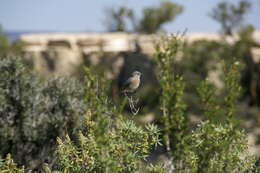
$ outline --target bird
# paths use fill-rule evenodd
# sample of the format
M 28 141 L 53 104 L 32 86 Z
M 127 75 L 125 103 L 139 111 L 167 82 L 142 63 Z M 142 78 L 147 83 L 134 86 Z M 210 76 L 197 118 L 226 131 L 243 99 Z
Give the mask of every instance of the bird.
M 135 71 L 131 74 L 133 75 L 125 81 L 122 87 L 122 93 L 126 94 L 124 95 L 128 94 L 131 94 L 135 92 L 137 90 L 140 85 L 141 80 L 140 78 L 141 76 L 141 72 L 137 71 Z

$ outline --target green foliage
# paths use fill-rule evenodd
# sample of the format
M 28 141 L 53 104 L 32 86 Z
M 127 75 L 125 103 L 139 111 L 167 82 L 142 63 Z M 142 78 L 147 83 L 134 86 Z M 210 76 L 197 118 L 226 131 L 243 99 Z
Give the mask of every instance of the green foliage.
M 214 69 L 216 69 L 214 65 L 218 62 L 220 58 L 219 56 L 223 54 L 223 52 L 228 52 L 229 46 L 215 41 L 198 40 L 190 44 L 185 43 L 182 50 L 183 52 L 182 62 L 181 60 L 178 64 L 180 70 L 179 70 L 187 79 L 188 77 L 191 81 L 194 77 L 199 81 L 207 77 L 209 70 Z M 195 82 L 195 86 L 199 85 Z
M 134 15 L 132 10 L 126 7 L 121 7 L 118 9 L 111 8 L 107 10 L 108 19 L 106 25 L 107 23 L 108 31 L 111 32 L 122 32 L 127 31 L 127 22 L 125 21 L 129 20 L 133 22 L 134 18 Z
M 145 172 L 146 169 L 151 169 L 151 167 L 147 167 L 140 161 L 144 161 L 148 154 L 151 147 L 159 142 L 158 137 L 159 135 L 158 130 L 155 126 L 151 125 L 146 126 L 144 129 L 138 127 L 131 121 L 122 122 L 114 127 L 107 127 L 104 133 L 101 138 L 100 134 L 96 134 L 96 129 L 100 128 L 100 124 L 95 122 L 91 120 L 87 120 L 88 132 L 87 130 L 86 134 L 80 133 L 78 139 L 78 145 L 73 144 L 68 136 L 64 141 L 58 139 L 59 146 L 57 151 L 59 156 L 60 162 L 63 168 L 63 171 L 74 172 L 140 172 L 141 169 Z
M 240 29 L 238 32 L 238 38 L 239 38 L 231 48 L 233 55 L 233 57 L 235 57 L 241 61 L 245 64 L 249 66 L 254 64 L 249 64 L 254 62 L 250 62 L 252 58 L 252 55 L 250 54 L 251 48 L 259 48 L 260 46 L 254 39 L 253 36 L 253 34 L 255 30 L 253 26 L 249 25 L 246 26 L 241 28 Z M 253 67 L 248 67 L 251 68 Z
M 224 80 L 226 92 L 227 93 L 225 98 L 224 99 L 225 113 L 228 117 L 228 119 L 232 118 L 234 115 L 236 108 L 238 97 L 239 97 L 241 93 L 240 78 L 240 71 L 241 65 L 238 61 L 234 63 L 229 65 L 230 64 L 224 64 L 223 73 L 225 74 L 224 76 Z
M 254 39 L 253 36 L 254 31 L 254 27 L 250 25 L 243 27 L 239 30 L 238 35 L 239 38 L 232 47 L 231 52 L 232 50 L 233 57 L 235 57 L 240 61 L 244 67 L 241 72 L 242 78 L 241 83 L 243 90 L 243 98 L 249 97 L 250 99 L 250 104 L 253 105 L 259 105 L 258 96 L 259 98 L 259 87 L 254 86 L 257 82 L 259 77 L 258 68 L 258 63 L 254 60 L 252 52 L 253 47 L 254 48 L 259 48 L 260 46 Z
M 8 153 L 11 153 L 19 164 L 24 164 L 29 169 L 39 169 L 39 165 L 45 160 L 52 164 L 55 164 L 55 160 L 52 153 L 55 149 L 55 145 L 57 136 L 63 136 L 67 133 L 71 134 L 76 134 L 77 129 L 79 129 L 81 125 L 81 120 L 85 112 L 85 105 L 83 101 L 83 97 L 84 90 L 76 80 L 63 78 L 54 78 L 46 81 L 42 81 L 37 77 L 30 73 L 22 63 L 20 58 L 5 58 L 0 60 L 0 142 L 0 155 L 4 156 Z
M 0 58 L 2 58 L 8 56 L 17 55 L 21 55 L 22 53 L 22 48 L 24 45 L 25 44 L 20 41 L 15 41 L 11 43 L 9 41 L 1 26 L 0 24 Z
M 214 124 L 209 121 L 205 121 L 201 123 L 191 135 L 188 140 L 189 144 L 189 148 L 185 156 L 185 168 L 184 168 L 186 172 L 199 172 L 203 173 L 214 172 L 218 173 L 227 172 L 246 172 L 252 169 L 253 165 L 255 161 L 253 157 L 248 153 L 248 146 L 245 133 L 242 131 L 233 127 L 232 124 Z
M 204 118 L 208 120 L 212 121 L 216 120 L 214 118 L 218 117 L 218 116 L 220 112 L 220 108 L 217 102 L 216 97 L 216 87 L 207 80 L 209 79 L 207 79 L 202 82 L 201 83 L 197 89 L 199 96 L 201 104 L 201 108 L 204 115 Z
M 206 80 L 202 83 L 198 89 L 202 104 L 204 118 L 209 120 L 202 122 L 194 132 L 192 132 L 191 136 L 187 137 L 187 140 L 190 145 L 189 150 L 187 150 L 185 162 L 189 168 L 188 171 L 215 172 L 246 172 L 252 169 L 255 160 L 248 152 L 248 146 L 245 133 L 238 128 L 237 128 L 234 120 L 236 119 L 235 114 L 236 107 L 241 88 L 239 84 L 240 80 L 240 75 L 239 70 L 242 65 L 238 62 L 230 64 L 223 64 L 224 68 L 223 69 L 225 76 L 224 78 L 226 95 L 223 99 L 223 104 L 219 105 L 216 101 L 216 89 Z M 216 121 L 221 114 L 227 116 L 220 122 Z
M 225 92 L 223 88 L 225 82 L 221 75 L 226 74 L 223 71 L 223 67 L 233 62 L 234 58 L 241 64 L 238 66 L 243 66 L 237 72 L 241 77 L 240 84 L 242 88 L 242 93 L 241 94 L 243 98 L 250 98 L 250 100 L 255 100 L 253 104 L 257 104 L 257 98 L 252 98 L 252 81 L 256 79 L 258 75 L 255 69 L 258 69 L 257 64 L 254 64 L 253 59 L 251 52 L 251 48 L 260 46 L 254 41 L 252 34 L 255 29 L 251 26 L 247 26 L 240 29 L 238 33 L 238 38 L 233 44 L 229 44 L 223 40 L 219 41 L 214 41 L 200 40 L 190 43 L 185 43 L 183 47 L 182 53 L 181 60 L 175 63 L 174 67 L 174 71 L 182 75 L 186 84 L 185 101 L 188 105 L 190 107 L 189 112 L 193 114 L 201 114 L 201 111 L 199 103 L 199 96 L 196 92 L 197 85 L 200 85 L 200 81 L 206 78 L 210 81 L 214 80 L 215 81 L 212 87 L 216 87 L 216 92 L 218 92 L 218 97 L 214 98 L 215 102 L 221 105 L 223 101 L 219 98 L 224 97 Z M 222 60 L 225 63 L 221 63 Z M 211 76 L 212 73 L 215 76 Z M 253 91 L 256 93 L 258 91 Z
M 174 20 L 183 10 L 183 7 L 175 3 L 173 3 L 169 1 L 163 1 L 160 3 L 160 7 L 154 8 L 156 7 L 147 8 L 143 9 L 143 15 L 139 22 L 138 23 L 137 27 L 137 31 L 143 33 L 152 34 L 150 33 L 155 33 L 162 29 L 162 25 L 169 22 Z
M 231 35 L 233 34 L 234 29 L 235 29 L 240 26 L 241 26 L 242 23 L 245 15 L 249 10 L 251 6 L 250 2 L 246 0 L 240 0 L 238 5 L 232 4 L 228 2 L 224 1 L 219 3 L 213 10 L 210 14 L 210 18 L 211 17 L 215 20 L 220 23 L 224 34 Z
M 200 115 L 202 108 L 199 104 L 200 99 L 196 89 L 206 77 L 211 80 L 212 77 L 209 75 L 213 73 L 216 74 L 214 81 L 219 81 L 217 86 L 213 84 L 218 92 L 223 84 L 222 80 L 217 78 L 221 72 L 221 62 L 222 58 L 227 63 L 232 56 L 231 46 L 225 43 L 214 41 L 199 40 L 192 43 L 184 43 L 182 50 L 180 51 L 182 55 L 181 56 L 180 61 L 176 61 L 174 67 L 174 72 L 182 75 L 185 83 L 186 83 L 186 88 L 184 94 L 184 99 L 189 108 L 189 113 Z M 219 97 L 214 98 L 215 102 L 219 103 Z
M 116 32 L 121 31 L 128 31 L 132 30 L 126 25 L 131 22 L 133 32 L 137 32 L 150 34 L 155 33 L 161 30 L 163 25 L 166 23 L 173 21 L 183 10 L 182 6 L 172 2 L 168 1 L 162 1 L 159 7 L 154 7 L 144 8 L 142 12 L 142 15 L 140 19 L 137 19 L 133 10 L 126 7 L 121 7 L 117 10 L 113 9 L 109 9 L 107 13 L 108 13 L 108 31 Z
M 145 126 L 144 128 L 136 126 L 132 120 L 127 120 L 116 110 L 114 106 L 109 103 L 107 97 L 104 93 L 106 84 L 105 80 L 97 78 L 99 77 L 89 69 L 87 69 L 86 84 L 88 89 L 85 98 L 88 103 L 89 101 L 89 107 L 88 112 L 85 117 L 85 129 L 78 134 L 77 142 L 72 142 L 69 136 L 62 140 L 63 139 L 58 138 L 58 147 L 57 152 L 62 169 L 65 172 L 163 172 L 163 167 L 150 165 L 146 165 L 142 162 L 146 160 L 151 148 L 159 144 L 159 132 L 157 127 L 150 124 Z
M 9 45 L 9 44 L 8 40 L 1 27 L 0 25 L 0 53 L 1 51 L 0 57 L 4 56 L 8 49 Z
M 24 173 L 24 168 L 22 167 L 23 168 L 18 168 L 16 163 L 14 163 L 14 161 L 12 159 L 10 154 L 8 154 L 6 158 L 4 160 L 0 160 L 0 172 L 3 173 Z
M 174 74 L 173 75 L 172 66 L 175 58 L 181 44 L 177 36 L 173 36 L 162 42 L 157 44 L 156 48 L 156 52 L 155 56 L 158 67 L 159 76 L 159 80 L 161 87 L 160 104 L 160 108 L 162 112 L 162 121 L 164 133 L 164 142 L 168 150 L 175 160 L 177 160 L 181 157 L 181 153 L 183 150 L 183 144 L 182 146 L 184 135 L 185 137 L 187 122 L 187 118 L 184 113 L 186 106 L 182 99 L 184 90 L 184 85 L 182 77 Z
M 201 83 L 197 90 L 201 101 L 201 107 L 204 119 L 191 134 L 187 129 L 187 120 L 185 112 L 186 105 L 183 101 L 184 85 L 181 77 L 174 73 L 172 69 L 176 56 L 178 56 L 179 49 L 182 43 L 177 36 L 164 39 L 162 43 L 158 44 L 156 54 L 161 87 L 162 92 L 160 96 L 160 107 L 162 111 L 162 115 L 160 119 L 163 125 L 163 129 L 164 143 L 169 154 L 173 167 L 169 168 L 169 172 L 226 172 L 245 172 L 252 171 L 255 160 L 248 152 L 248 146 L 245 133 L 238 128 L 234 122 L 237 102 L 241 90 L 240 83 L 240 63 L 223 63 L 224 81 L 225 87 L 221 103 L 217 97 L 216 88 L 206 80 Z M 224 115 L 223 121 L 216 121 L 219 115 Z

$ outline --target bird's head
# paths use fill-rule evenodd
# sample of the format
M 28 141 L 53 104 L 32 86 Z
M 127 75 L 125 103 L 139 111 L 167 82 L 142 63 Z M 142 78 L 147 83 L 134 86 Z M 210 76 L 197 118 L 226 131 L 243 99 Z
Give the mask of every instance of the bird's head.
M 141 72 L 137 71 L 135 71 L 131 74 L 134 76 L 136 76 L 140 77 L 141 76 Z

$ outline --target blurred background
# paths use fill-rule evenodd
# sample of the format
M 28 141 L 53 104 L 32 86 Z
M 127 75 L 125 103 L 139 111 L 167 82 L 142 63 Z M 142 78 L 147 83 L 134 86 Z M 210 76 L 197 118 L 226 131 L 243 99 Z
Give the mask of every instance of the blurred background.
M 183 76 L 186 83 L 184 99 L 187 106 L 187 113 L 191 127 L 201 120 L 200 114 L 202 110 L 198 109 L 199 97 L 196 88 L 201 80 L 207 78 L 217 89 L 219 96 L 223 93 L 223 74 L 221 64 L 222 60 L 226 62 L 236 60 L 242 63 L 241 76 L 242 95 L 239 100 L 237 115 L 241 124 L 249 134 L 250 151 L 256 155 L 260 154 L 260 58 L 260 0 L 220 0 L 210 1 L 204 0 L 196 1 L 188 0 L 184 1 L 178 0 L 174 1 L 144 0 L 140 1 L 134 0 L 108 0 L 104 1 L 68 0 L 47 0 L 43 1 L 27 0 L 0 0 L 0 58 L 12 56 L 17 56 L 36 74 L 45 79 L 55 76 L 64 76 L 83 80 L 85 75 L 84 67 L 94 67 L 103 73 L 106 79 L 111 81 L 109 94 L 112 100 L 118 103 L 120 99 L 119 90 L 123 83 L 133 71 L 138 70 L 142 72 L 142 84 L 140 90 L 137 94 L 140 99 L 138 106 L 142 108 L 136 119 L 142 123 L 156 122 L 158 96 L 156 91 L 159 85 L 156 73 L 156 64 L 154 60 L 155 45 L 163 34 L 181 34 L 182 46 L 175 59 L 173 66 L 174 72 Z M 15 159 L 21 163 L 35 169 L 49 158 L 43 152 L 39 148 L 40 144 L 24 150 Z M 15 153 L 20 147 L 0 147 L 0 155 L 5 155 L 10 152 Z M 60 134 L 60 130 L 54 135 L 50 137 L 55 140 Z M 32 151 L 32 158 L 24 159 Z M 6 146 L 4 139 L 0 144 Z M 129 111 L 126 106 L 125 111 Z

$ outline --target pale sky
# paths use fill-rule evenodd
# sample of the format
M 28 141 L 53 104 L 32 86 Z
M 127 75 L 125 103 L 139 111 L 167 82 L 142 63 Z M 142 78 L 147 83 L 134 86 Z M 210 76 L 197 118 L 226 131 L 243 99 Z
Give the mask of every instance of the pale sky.
M 106 16 L 104 10 L 108 7 L 118 7 L 122 5 L 132 8 L 140 15 L 142 8 L 152 6 L 158 5 L 161 0 L 0 0 L 0 23 L 6 31 L 42 31 L 85 32 L 87 31 L 92 32 L 102 32 L 107 30 L 104 24 Z M 184 12 L 174 21 L 164 26 L 164 29 L 168 32 L 184 31 L 187 27 L 188 32 L 217 32 L 220 30 L 220 26 L 208 16 L 210 11 L 220 0 L 171 0 L 184 6 Z M 254 24 L 255 28 L 260 29 L 260 2 L 257 0 L 251 0 L 253 6 L 246 18 L 246 23 Z M 231 2 L 238 2 L 238 0 L 228 0 Z

